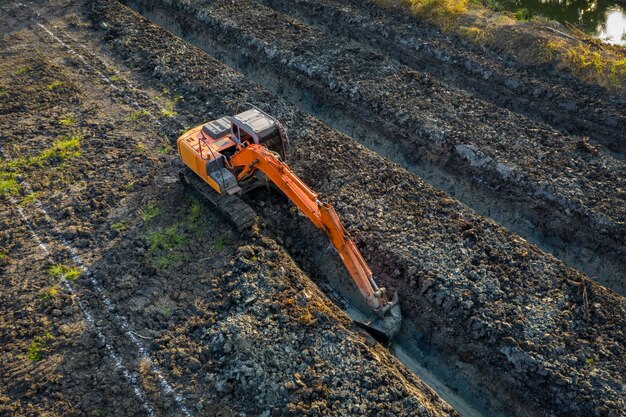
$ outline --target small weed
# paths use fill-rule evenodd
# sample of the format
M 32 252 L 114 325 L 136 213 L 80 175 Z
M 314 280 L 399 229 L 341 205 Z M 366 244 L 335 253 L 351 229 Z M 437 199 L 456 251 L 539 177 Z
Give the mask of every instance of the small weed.
M 190 206 L 188 211 L 187 222 L 193 225 L 198 225 L 203 219 L 203 209 L 202 205 L 198 200 L 194 200 Z
M 140 119 L 146 119 L 150 117 L 150 113 L 145 109 L 141 109 L 133 113 L 129 116 L 129 120 L 132 121 L 136 121 Z
M 72 135 L 64 136 L 58 140 L 49 148 L 44 150 L 39 155 L 28 158 L 28 164 L 32 166 L 41 166 L 46 161 L 50 159 L 56 159 L 62 162 L 69 158 L 80 156 L 81 152 L 80 148 L 83 137 L 82 133 L 76 133 Z
M 68 279 L 66 280 L 74 281 L 81 276 L 81 270 L 77 267 L 70 266 L 63 264 L 55 264 L 50 267 L 48 271 L 51 278 L 59 280 Z
M 585 361 L 585 365 L 589 366 L 593 365 L 594 361 L 594 359 L 590 357 L 591 358 L 585 358 L 584 363 Z
M 140 142 L 138 143 L 137 143 L 135 147 L 138 153 L 143 154 L 147 153 L 146 152 L 146 148 L 144 144 Z
M 0 98 L 3 97 L 5 97 L 7 94 L 6 88 L 4 86 L 0 86 Z
M 3 262 L 7 262 L 9 260 L 9 256 L 8 253 L 9 253 L 8 249 L 1 249 L 0 252 L 0 266 Z
M 161 109 L 160 114 L 164 117 L 170 118 L 176 116 L 177 114 L 174 110 L 170 109 Z
M 149 203 L 141 212 L 142 220 L 146 223 L 148 222 L 159 215 L 161 210 L 159 206 L 152 203 Z
M 33 204 L 37 199 L 37 198 L 40 194 L 40 192 L 31 192 L 21 199 L 20 203 L 18 203 L 22 206 Z
M 19 67 L 15 72 L 15 75 L 20 75 L 25 73 L 29 71 L 31 69 L 27 66 L 21 66 L 23 67 Z
M 129 191 L 133 189 L 136 183 L 135 181 L 129 181 L 128 183 L 124 185 L 124 189 L 127 191 Z
M 46 333 L 45 337 L 37 337 L 32 341 L 27 350 L 27 357 L 29 361 L 33 362 L 38 361 L 42 359 L 45 348 L 48 343 L 53 337 L 50 333 Z
M 185 240 L 183 235 L 178 230 L 176 226 L 171 226 L 164 229 L 152 232 L 148 237 L 148 252 L 153 259 L 155 266 L 159 269 L 167 269 L 174 264 L 179 263 L 181 259 L 181 255 L 174 252 L 174 249 L 182 244 Z
M 2 171 L 0 174 L 0 195 L 16 195 L 20 189 L 20 185 L 17 179 L 17 174 L 10 172 Z
M 179 232 L 175 226 L 171 226 L 159 231 L 155 231 L 151 233 L 148 239 L 149 243 L 149 252 L 152 253 L 160 249 L 163 250 L 168 250 L 173 248 L 183 243 L 184 241 L 184 236 Z
M 57 89 L 63 85 L 64 83 L 60 81 L 57 80 L 46 86 L 47 90 L 52 91 Z
M 58 123 L 62 126 L 71 126 L 75 124 L 76 122 L 72 116 L 73 115 L 68 115 L 61 118 Z
M 40 293 L 38 297 L 40 301 L 49 301 L 54 298 L 59 294 L 59 289 L 55 286 L 51 286 L 53 287 L 49 287 Z
M 118 75 L 114 75 L 109 78 L 110 81 L 115 83 L 120 81 L 121 79 Z
M 159 311 L 162 316 L 167 319 L 168 318 L 170 317 L 172 313 L 170 308 L 166 306 L 163 306 Z
M 163 145 L 163 146 L 159 148 L 159 153 L 162 155 L 170 153 L 172 148 L 168 145 Z
M 113 229 L 121 233 L 127 230 L 128 228 L 128 226 L 126 222 L 125 221 L 121 221 L 112 225 Z
M 220 251 L 224 249 L 225 245 L 225 241 L 222 237 L 218 237 L 215 241 L 214 244 L 214 248 L 218 251 Z
M 524 8 L 517 10 L 515 13 L 515 18 L 519 21 L 528 21 L 531 19 L 532 15 L 529 9 L 525 8 Z

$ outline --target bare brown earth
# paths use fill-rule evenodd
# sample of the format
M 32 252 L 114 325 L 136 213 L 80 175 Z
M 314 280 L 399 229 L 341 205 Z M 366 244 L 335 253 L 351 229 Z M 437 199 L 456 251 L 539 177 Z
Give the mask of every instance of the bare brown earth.
M 257 415 L 455 415 L 452 410 L 382 348 L 358 330 L 309 279 L 321 284 L 342 272 L 320 233 L 314 230 L 278 195 L 263 193 L 247 197 L 262 217 L 257 230 L 241 235 L 228 228 L 212 210 L 193 200 L 175 180 L 175 151 L 170 148 L 181 129 L 212 117 L 234 113 L 246 100 L 258 104 L 286 123 L 293 145 L 290 164 L 311 186 L 330 197 L 382 283 L 400 293 L 408 342 L 435 351 L 448 366 L 442 371 L 469 385 L 464 388 L 495 415 L 569 416 L 573 415 L 624 416 L 625 300 L 404 170 L 262 88 L 210 56 L 144 20 L 117 2 L 2 4 L 2 19 L 12 23 L 2 36 L 1 84 L 5 93 L 0 110 L 4 161 L 35 155 L 60 136 L 82 132 L 81 155 L 47 160 L 41 167 L 26 165 L 19 172 L 37 193 L 33 203 L 23 187 L 14 197 L 2 196 L 2 245 L 8 256 L 3 260 L 1 391 L 5 414 L 135 415 L 153 412 L 157 415 L 236 415 L 241 412 Z M 88 271 L 70 285 L 73 293 L 50 278 L 49 265 L 57 262 L 87 265 Z M 26 357 L 35 337 L 44 346 L 40 361 Z M 71 113 L 77 122 L 65 127 L 58 121 Z M 45 297 L 50 286 L 60 286 L 59 295 Z M 46 257 L 33 232 L 47 245 L 50 256 Z M 53 31 L 66 48 L 35 22 Z M 86 311 L 94 315 L 95 325 L 86 322 Z

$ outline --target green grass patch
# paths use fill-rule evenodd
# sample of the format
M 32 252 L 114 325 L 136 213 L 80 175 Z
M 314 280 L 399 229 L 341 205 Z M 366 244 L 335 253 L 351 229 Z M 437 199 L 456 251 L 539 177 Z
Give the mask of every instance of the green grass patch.
M 182 259 L 180 254 L 172 253 L 154 257 L 154 264 L 157 269 L 163 270 L 167 270 L 172 266 L 178 264 Z
M 148 243 L 148 253 L 152 259 L 154 266 L 159 269 L 165 270 L 180 262 L 182 258 L 180 253 L 176 252 L 177 248 L 184 243 L 185 239 L 176 226 L 171 226 L 160 230 L 154 231 L 149 234 L 147 239 Z
M 0 195 L 17 195 L 21 187 L 18 181 L 16 173 L 8 171 L 0 171 Z
M 58 81 L 54 81 L 46 86 L 47 90 L 52 91 L 53 91 L 61 87 L 64 83 L 61 81 L 60 81 L 56 80 Z
M 19 204 L 23 206 L 33 204 L 41 193 L 39 192 L 31 192 L 22 198 Z
M 123 186 L 124 190 L 129 191 L 131 191 L 134 187 L 136 183 L 135 181 L 129 181 L 128 183 Z
M 29 71 L 31 69 L 27 66 L 22 66 L 17 69 L 14 74 L 19 75 L 23 74 Z
M 48 345 L 49 341 L 53 339 L 53 337 L 50 333 L 46 333 L 45 337 L 36 337 L 30 344 L 27 350 L 27 357 L 30 362 L 35 362 L 41 360 L 45 351 L 46 346 Z
M 171 226 L 164 229 L 152 232 L 148 238 L 149 247 L 148 251 L 151 253 L 161 250 L 170 250 L 184 242 L 184 237 L 178 230 L 176 226 Z
M 3 97 L 5 97 L 7 94 L 6 87 L 2 86 L 0 86 L 0 98 Z
M 160 114 L 164 117 L 170 118 L 175 116 L 178 114 L 172 109 L 161 109 Z
M 46 302 L 49 301 L 58 296 L 59 292 L 59 288 L 55 286 L 51 286 L 43 290 L 38 296 L 39 300 Z
M 159 215 L 161 210 L 160 206 L 157 205 L 152 203 L 149 203 L 141 212 L 141 216 L 144 223 L 148 222 Z
M 127 230 L 128 230 L 128 226 L 126 222 L 122 220 L 122 221 L 119 222 L 112 225 L 113 229 L 121 233 Z
M 71 281 L 75 281 L 78 277 L 79 278 L 82 272 L 78 267 L 61 264 L 53 264 L 48 270 L 50 277 L 56 280 L 61 280 L 66 279 Z
M 136 121 L 142 119 L 146 119 L 150 117 L 150 115 L 149 111 L 145 109 L 142 109 L 132 113 L 129 117 L 130 122 L 131 121 Z
M 532 14 L 529 9 L 525 8 L 521 8 L 523 9 L 520 9 L 515 12 L 515 16 L 516 20 L 521 21 L 528 21 L 532 18 Z
M 58 162 L 62 162 L 69 158 L 76 157 L 81 155 L 81 150 L 80 148 L 83 137 L 83 133 L 75 133 L 71 135 L 65 136 L 56 141 L 51 147 L 46 149 L 36 156 L 30 157 L 28 160 L 28 164 L 32 166 L 42 166 L 44 162 L 53 159 L 57 160 Z
M 116 83 L 114 82 L 118 82 L 122 79 L 119 76 L 115 75 L 109 78 L 110 81 Z
M 215 240 L 214 244 L 214 248 L 218 251 L 220 251 L 224 249 L 226 242 L 226 241 L 223 237 L 219 237 Z
M 72 126 L 76 124 L 76 122 L 72 115 L 67 115 L 59 119 L 58 124 L 62 126 Z

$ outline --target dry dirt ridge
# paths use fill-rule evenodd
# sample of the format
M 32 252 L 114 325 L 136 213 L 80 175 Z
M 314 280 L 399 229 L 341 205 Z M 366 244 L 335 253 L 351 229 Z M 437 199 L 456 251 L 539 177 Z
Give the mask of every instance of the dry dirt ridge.
M 93 20 L 99 24 L 103 23 L 114 53 L 124 57 L 128 65 L 178 90 L 189 99 L 184 104 L 192 114 L 230 114 L 245 100 L 261 105 L 287 124 L 295 148 L 290 163 L 313 187 L 334 198 L 340 214 L 352 231 L 357 232 L 362 249 L 385 285 L 400 290 L 409 333 L 415 329 L 420 338 L 413 343 L 426 346 L 452 363 L 450 373 L 460 380 L 474 381 L 467 391 L 484 394 L 475 397 L 503 401 L 510 407 L 505 413 L 548 415 L 623 413 L 623 355 L 624 299 L 565 266 L 560 262 L 432 188 L 397 166 L 357 145 L 354 141 L 290 106 L 265 90 L 244 80 L 223 65 L 156 27 L 137 23 L 136 18 L 119 9 L 116 2 L 94 8 Z M 291 210 L 273 205 L 265 219 L 295 257 L 304 267 L 310 258 L 309 274 L 323 269 L 328 262 L 317 262 L 314 255 L 320 252 L 312 242 L 324 242 L 301 221 L 280 221 L 281 216 L 289 220 Z M 303 224 L 303 229 L 289 227 Z
M 376 38 L 381 25 L 394 27 L 379 9 L 369 3 L 344 5 L 340 14 L 332 1 L 322 1 L 312 8 L 300 1 L 286 14 L 253 1 L 183 1 L 127 2 L 147 17 L 231 65 L 265 87 L 291 101 L 379 153 L 386 156 L 480 212 L 502 224 L 619 293 L 624 294 L 626 262 L 626 164 L 623 151 L 611 144 L 623 143 L 626 120 L 624 99 L 580 85 L 569 76 L 554 77 L 554 83 L 548 84 L 543 69 L 520 68 L 489 53 L 472 48 L 457 56 L 467 42 L 454 37 L 427 35 L 435 29 L 416 20 L 403 33 L 415 28 L 414 44 L 407 44 L 406 38 L 389 34 L 385 48 L 372 47 L 367 39 Z M 513 95 L 528 102 L 526 107 L 507 106 L 508 101 L 491 100 L 474 87 L 477 76 L 461 72 L 454 61 L 468 62 L 467 53 L 473 53 L 487 72 L 503 77 L 515 72 L 520 90 L 490 77 L 479 90 L 501 98 Z M 398 58 L 414 56 L 431 67 L 429 71 Z M 579 122 L 568 130 L 552 120 L 558 116 Z M 332 31 L 315 23 L 326 15 L 333 16 Z M 544 109 L 555 117 L 542 117 L 528 113 L 525 108 Z M 423 57 L 432 42 L 442 59 Z M 590 142 L 587 130 L 603 132 Z M 379 17 L 376 24 L 366 25 L 371 13 Z M 356 21 L 366 26 L 353 30 Z M 467 78 L 466 89 L 457 85 Z M 248 25 L 248 19 L 254 19 L 255 25 Z M 390 32 L 405 28 L 402 24 Z M 363 34 L 351 37 L 348 33 Z
M 3 180 L 19 173 L 20 188 L 0 198 L 1 291 L 0 296 L 0 414 L 10 416 L 138 416 L 345 415 L 350 414 L 397 415 L 452 416 L 459 415 L 357 327 L 320 292 L 277 243 L 259 230 L 237 235 L 209 209 L 185 192 L 175 178 L 176 155 L 169 146 L 182 127 L 201 115 L 168 114 L 175 99 L 161 85 L 132 77 L 120 60 L 103 52 L 102 37 L 83 18 L 83 3 L 43 2 L 34 4 L 2 3 L 0 19 L 4 22 L 0 47 L 0 122 Z M 233 81 L 243 82 L 242 76 L 226 71 Z M 131 21 L 140 28 L 146 24 L 135 18 Z
M 290 161 L 299 174 L 318 189 L 334 197 L 341 216 L 353 231 L 360 230 L 359 243 L 386 285 L 400 290 L 411 343 L 429 347 L 452 366 L 458 380 L 470 379 L 476 385 L 466 388 L 483 401 L 493 400 L 493 415 L 624 415 L 624 299 L 615 295 L 375 154 L 292 107 L 205 54 L 138 18 L 116 2 L 97 2 L 91 14 L 98 33 L 78 17 L 54 21 L 80 42 L 63 35 L 61 40 L 87 57 L 86 62 L 54 43 L 49 34 L 30 20 L 33 8 L 3 4 L 3 16 L 16 24 L 3 41 L 3 87 L 16 101 L 2 102 L 2 141 L 9 158 L 37 155 L 38 145 L 70 133 L 56 121 L 73 111 L 84 134 L 83 155 L 64 165 L 55 160 L 26 171 L 40 205 L 25 201 L 21 214 L 11 200 L 2 200 L 3 244 L 10 252 L 4 267 L 2 346 L 3 409 L 16 414 L 162 414 L 227 415 L 241 411 L 259 414 L 347 413 L 446 414 L 448 409 L 379 347 L 367 345 L 367 339 L 342 325 L 345 318 L 328 302 L 316 303 L 318 292 L 281 249 L 283 245 L 312 277 L 324 270 L 314 243 L 324 241 L 286 203 L 265 207 L 262 199 L 257 206 L 269 228 L 254 237 L 238 235 L 203 213 L 165 172 L 173 172 L 171 150 L 163 148 L 182 126 L 213 116 L 233 113 L 241 101 L 253 101 L 286 121 L 295 145 Z M 93 271 L 71 284 L 75 295 L 47 296 L 49 262 L 75 262 L 79 259 Z M 154 117 L 162 112 L 163 87 L 185 98 L 176 104 L 177 118 Z M 42 361 L 29 362 L 23 355 L 36 336 L 45 347 Z M 48 17 L 73 10 L 62 3 L 41 3 L 36 10 Z M 174 238 L 175 245 L 152 245 L 155 231 Z M 49 259 L 28 230 L 28 220 L 50 254 Z M 239 243 L 253 239 L 252 247 L 236 250 Z M 89 311 L 97 319 L 94 327 L 86 326 Z M 48 90 L 60 77 L 65 83 Z M 162 209 L 151 218 L 153 204 Z M 33 73 L 18 71 L 25 64 Z M 261 387 L 254 397 L 250 387 Z

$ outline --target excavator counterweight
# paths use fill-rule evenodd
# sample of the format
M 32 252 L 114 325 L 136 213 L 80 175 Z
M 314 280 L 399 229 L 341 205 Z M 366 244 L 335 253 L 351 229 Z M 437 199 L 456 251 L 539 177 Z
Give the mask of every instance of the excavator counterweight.
M 379 288 L 370 269 L 352 238 L 342 225 L 337 214 L 331 205 L 320 200 L 318 194 L 307 186 L 288 166 L 277 152 L 285 153 L 286 131 L 277 120 L 255 107 L 233 117 L 225 117 L 193 128 L 180 137 L 177 142 L 179 153 L 184 163 L 194 174 L 187 172 L 180 175 L 185 182 L 194 186 L 204 196 L 233 221 L 240 230 L 251 225 L 251 208 L 236 196 L 250 187 L 260 173 L 287 196 L 316 227 L 325 232 L 373 314 L 371 319 L 361 324 L 390 339 L 400 330 L 401 317 L 397 294 L 390 300 L 384 288 Z M 234 204 L 236 198 L 240 203 Z M 228 207 L 222 205 L 227 201 Z

